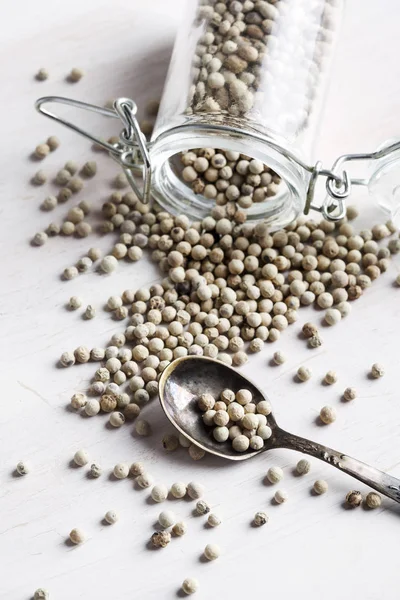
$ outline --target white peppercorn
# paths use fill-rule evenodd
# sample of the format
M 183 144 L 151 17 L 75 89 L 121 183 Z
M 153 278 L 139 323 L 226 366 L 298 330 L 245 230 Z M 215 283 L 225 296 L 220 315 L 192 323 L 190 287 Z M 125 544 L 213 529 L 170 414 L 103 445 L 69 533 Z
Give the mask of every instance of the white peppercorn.
M 328 485 L 326 481 L 324 480 L 316 480 L 313 485 L 313 489 L 316 494 L 319 495 L 325 494 L 328 490 Z
M 325 374 L 323 382 L 327 384 L 328 385 L 333 385 L 337 380 L 337 373 L 334 371 L 329 371 Z
M 75 68 L 72 68 L 67 78 L 69 81 L 75 83 L 79 81 L 84 75 L 84 71 L 80 68 Z
M 102 251 L 98 248 L 93 247 L 91 248 L 90 248 L 87 254 L 90 259 L 94 262 L 98 260 L 102 257 Z
M 86 405 L 87 399 L 86 395 L 82 393 L 75 393 L 71 398 L 70 405 L 76 410 L 78 410 Z
M 98 400 L 94 399 L 88 399 L 88 400 L 85 405 L 84 410 L 87 416 L 93 416 L 97 415 L 100 411 L 100 403 Z
M 197 482 L 190 482 L 187 486 L 187 493 L 191 499 L 195 500 L 199 499 L 204 495 L 205 489 L 203 485 Z
M 42 588 L 38 588 L 35 592 L 34 595 L 33 600 L 50 600 L 50 594 L 48 590 Z
M 346 503 L 350 506 L 354 508 L 360 506 L 362 503 L 362 496 L 361 492 L 353 490 L 353 491 L 348 492 L 346 496 Z
M 202 515 L 204 515 L 210 512 L 210 507 L 207 502 L 203 500 L 199 500 L 196 504 L 196 510 L 197 514 Z
M 337 304 L 336 308 L 341 314 L 342 318 L 346 317 L 351 311 L 351 306 L 348 302 L 344 301 Z
M 273 361 L 276 365 L 280 365 L 284 363 L 286 361 L 286 357 L 284 353 L 280 351 L 278 351 L 273 354 Z
M 261 400 L 263 401 L 258 402 L 256 406 L 256 412 L 262 415 L 267 416 L 271 414 L 272 410 L 270 402 L 266 400 Z
M 349 387 L 344 390 L 343 395 L 344 400 L 349 401 L 354 400 L 357 396 L 357 391 L 355 388 Z
M 269 519 L 266 513 L 264 512 L 257 512 L 254 517 L 254 525 L 258 527 L 265 525 L 268 521 Z
M 296 466 L 296 470 L 297 474 L 302 475 L 308 474 L 311 468 L 311 465 L 309 461 L 305 459 L 301 459 L 297 464 Z
M 35 76 L 35 79 L 38 81 L 45 81 L 49 76 L 48 70 L 45 68 L 40 68 L 37 72 Z M 38 599 L 36 598 L 33 600 L 39 600 L 40 596 Z M 44 599 L 47 600 L 47 598 Z
M 162 532 L 158 532 L 154 533 L 151 537 L 151 540 L 154 546 L 164 548 L 170 543 L 171 539 L 171 535 L 169 532 L 165 531 L 160 531 Z
M 182 590 L 185 594 L 189 595 L 193 594 L 197 591 L 199 587 L 199 583 L 197 579 L 196 579 L 192 577 L 185 579 L 182 584 Z
M 154 501 L 158 503 L 162 502 L 166 500 L 168 495 L 168 489 L 165 485 L 161 484 L 157 484 L 152 488 L 151 492 L 151 496 Z
M 324 424 L 329 424 L 333 423 L 336 419 L 336 411 L 333 407 L 329 406 L 324 406 L 320 411 L 319 415 L 321 420 Z
M 221 522 L 221 518 L 213 513 L 210 513 L 208 517 L 207 522 L 210 527 L 216 527 L 220 525 L 222 521 Z
M 277 504 L 281 504 L 287 501 L 288 499 L 288 493 L 284 490 L 277 490 L 274 495 L 274 499 Z
M 143 436 L 149 436 L 151 433 L 151 427 L 148 421 L 144 420 L 137 420 L 135 423 L 135 430 L 138 435 Z
M 187 489 L 185 484 L 181 482 L 177 482 L 172 485 L 170 490 L 171 494 L 174 498 L 179 499 L 183 498 L 186 494 Z
M 220 556 L 221 552 L 221 550 L 219 546 L 215 544 L 207 544 L 204 550 L 204 555 L 206 559 L 211 561 L 215 560 Z
M 197 402 L 199 409 L 203 411 L 207 411 L 213 409 L 215 404 L 215 399 L 212 395 L 208 393 L 203 393 L 199 398 Z
M 143 463 L 139 462 L 136 462 L 131 464 L 129 472 L 131 476 L 136 477 L 137 477 L 143 474 L 145 471 Z
M 67 351 L 62 354 L 59 361 L 62 367 L 67 367 L 71 366 L 75 364 L 75 357 L 73 353 Z
M 267 472 L 267 478 L 270 483 L 275 484 L 282 480 L 284 476 L 283 470 L 279 467 L 271 467 Z
M 327 324 L 332 326 L 336 324 L 340 321 L 342 317 L 341 313 L 338 309 L 334 308 L 329 308 L 326 312 L 324 317 L 325 321 Z
M 119 412 L 112 412 L 109 418 L 109 422 L 111 426 L 117 428 L 122 426 L 125 422 L 125 417 L 123 413 Z
M 84 317 L 89 320 L 94 318 L 96 314 L 96 310 L 92 305 L 88 305 L 85 310 Z
M 101 466 L 97 463 L 92 463 L 90 467 L 90 473 L 91 477 L 96 478 L 100 477 L 102 474 L 102 470 Z
M 104 517 L 104 519 L 107 523 L 111 525 L 116 523 L 118 521 L 119 517 L 117 513 L 115 511 L 111 510 L 109 511 L 107 511 Z
M 50 150 L 49 146 L 45 143 L 40 143 L 42 144 L 37 145 L 34 152 L 34 156 L 38 159 L 41 160 L 43 159 L 49 154 Z
M 366 497 L 365 502 L 368 508 L 373 509 L 379 508 L 381 506 L 382 500 L 381 495 L 376 492 L 369 492 Z
M 177 449 L 179 445 L 179 441 L 177 436 L 175 435 L 168 434 L 163 437 L 162 442 L 163 447 L 167 452 L 171 452 L 176 450 Z
M 83 466 L 87 464 L 89 461 L 89 455 L 87 451 L 83 449 L 81 449 L 76 452 L 73 459 L 75 464 L 79 466 Z
M 70 531 L 69 537 L 70 541 L 75 544 L 78 545 L 84 542 L 85 540 L 85 535 L 82 530 L 76 528 Z
M 371 368 L 371 374 L 372 378 L 377 379 L 383 377 L 384 373 L 385 375 L 385 370 L 383 366 L 381 364 L 375 363 L 374 363 Z
M 311 377 L 312 373 L 310 369 L 306 367 L 302 366 L 297 370 L 297 377 L 299 381 L 304 382 L 308 381 Z
M 185 522 L 177 522 L 179 523 L 175 523 L 172 528 L 172 532 L 175 536 L 179 537 L 184 536 L 187 530 L 187 527 Z
M 154 479 L 150 473 L 146 473 L 146 471 L 145 471 L 139 475 L 136 479 L 137 484 L 142 488 L 147 488 L 154 484 L 153 483 Z
M 170 527 L 176 523 L 176 519 L 175 515 L 172 511 L 168 510 L 165 510 L 159 514 L 158 517 L 158 521 L 162 528 L 163 526 L 166 530 L 169 526 Z
M 35 185 L 40 186 L 46 183 L 47 179 L 46 173 L 42 170 L 38 170 L 34 175 L 31 180 L 31 182 Z M 57 203 L 57 198 L 55 204 L 54 203 L 53 196 L 50 196 L 51 200 L 46 201 L 47 199 L 43 202 L 41 206 L 43 210 L 52 210 L 55 206 Z
M 118 264 L 118 263 L 117 259 L 113 256 L 112 255 L 108 255 L 104 257 L 103 258 L 100 263 L 100 268 L 103 272 L 108 274 L 115 270 Z
M 113 473 L 114 477 L 118 479 L 124 479 L 128 477 L 129 473 L 129 465 L 125 463 L 119 463 L 114 466 Z
M 48 238 L 48 237 L 47 233 L 43 232 L 39 232 L 37 233 L 36 233 L 32 240 L 32 244 L 36 246 L 41 246 L 45 244 Z
M 19 475 L 25 475 L 29 473 L 30 469 L 29 470 L 29 465 L 27 462 L 23 461 L 19 461 L 16 466 L 16 470 Z

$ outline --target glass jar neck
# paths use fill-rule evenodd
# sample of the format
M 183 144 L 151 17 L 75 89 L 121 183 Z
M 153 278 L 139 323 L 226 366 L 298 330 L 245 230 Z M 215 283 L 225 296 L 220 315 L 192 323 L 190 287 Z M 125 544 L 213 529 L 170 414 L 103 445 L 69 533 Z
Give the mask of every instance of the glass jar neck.
M 169 128 L 152 141 L 150 154 L 152 170 L 153 195 L 165 209 L 178 213 L 184 213 L 195 219 L 202 219 L 209 213 L 214 204 L 214 200 L 208 200 L 203 196 L 195 194 L 177 175 L 172 168 L 170 159 L 174 156 L 191 149 L 202 148 L 215 148 L 237 152 L 261 161 L 276 173 L 282 179 L 281 190 L 277 195 L 259 203 L 255 203 L 247 212 L 248 220 L 262 220 L 270 223 L 271 227 L 282 227 L 294 220 L 303 209 L 310 175 L 292 159 L 286 155 L 287 144 L 270 132 L 259 133 L 248 125 L 246 131 L 237 127 L 234 119 L 228 120 L 224 116 L 222 125 L 218 115 L 208 115 L 206 120 L 201 118 L 190 118 L 187 123 Z

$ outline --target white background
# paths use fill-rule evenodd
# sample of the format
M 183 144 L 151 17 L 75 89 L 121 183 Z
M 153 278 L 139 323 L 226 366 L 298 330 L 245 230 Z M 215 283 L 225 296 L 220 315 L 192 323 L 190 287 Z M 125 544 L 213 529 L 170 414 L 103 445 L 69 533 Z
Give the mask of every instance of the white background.
M 150 438 L 137 439 L 130 425 L 114 432 L 106 427 L 106 418 L 84 419 L 66 409 L 72 392 L 86 389 L 94 365 L 85 365 L 63 370 L 55 367 L 60 353 L 80 345 L 104 345 L 122 326 L 101 309 L 109 295 L 157 281 L 158 273 L 146 259 L 136 265 L 120 263 L 118 272 L 108 277 L 91 272 L 71 282 L 60 281 L 60 273 L 94 245 L 110 248 L 112 236 L 82 240 L 55 238 L 39 249 L 29 246 L 31 235 L 65 214 L 68 206 L 61 206 L 50 216 L 38 210 L 43 197 L 55 190 L 51 183 L 37 190 L 28 181 L 39 166 L 28 158 L 35 145 L 55 133 L 63 140 L 60 148 L 39 165 L 52 175 L 70 158 L 82 162 L 91 155 L 89 144 L 34 113 L 33 102 L 41 94 L 67 95 L 100 104 L 117 95 L 133 96 L 143 106 L 143 100 L 158 97 L 184 0 L 121 1 L 85 0 L 4 2 L 1 29 L 2 164 L 0 174 L 0 379 L 0 599 L 28 600 L 39 585 L 50 589 L 52 600 L 153 600 L 175 598 L 183 578 L 191 575 L 200 579 L 199 599 L 266 597 L 347 600 L 356 596 L 368 600 L 393 600 L 399 596 L 399 507 L 387 499 L 376 512 L 343 508 L 345 492 L 360 485 L 328 466 L 313 461 L 312 473 L 302 479 L 291 474 L 299 456 L 283 450 L 238 465 L 210 458 L 195 464 L 183 450 L 167 456 L 161 446 L 162 433 L 170 428 L 156 401 L 145 409 L 154 431 Z M 275 347 L 269 345 L 243 369 L 270 395 L 279 422 L 288 429 L 331 446 L 400 476 L 399 440 L 400 411 L 398 385 L 399 358 L 400 290 L 392 285 L 400 264 L 394 259 L 391 269 L 354 305 L 352 316 L 333 329 L 323 329 L 325 345 L 311 352 L 297 334 L 306 319 L 321 320 L 321 313 L 302 308 L 300 321 L 289 329 Z M 399 8 L 396 0 L 349 0 L 317 153 L 328 164 L 340 152 L 370 150 L 399 132 Z M 135 490 L 132 480 L 111 481 L 108 474 L 117 461 L 143 460 L 158 482 L 198 480 L 208 487 L 206 497 L 224 522 L 217 530 L 204 529 L 204 519 L 191 517 L 192 503 L 183 501 L 167 504 L 188 522 L 188 534 L 160 552 L 146 548 L 160 508 L 147 501 L 148 492 Z M 79 195 L 99 206 L 108 196 L 116 165 L 99 155 L 100 172 Z M 289 501 L 281 507 L 270 504 L 274 489 L 263 481 L 270 465 L 282 465 L 286 474 L 281 486 L 289 492 Z M 85 469 L 69 467 L 74 452 L 83 446 L 105 468 L 99 480 L 88 480 Z M 98 308 L 98 316 L 90 323 L 64 308 L 71 294 L 78 294 Z M 366 194 L 359 194 L 360 229 L 383 219 Z M 333 404 L 339 413 L 335 425 L 317 427 L 316 418 L 321 405 Z M 207 542 L 219 543 L 224 553 L 217 562 L 205 564 L 199 559 Z M 89 538 L 83 546 L 73 548 L 65 542 L 71 528 L 80 526 Z M 300 364 L 311 366 L 314 376 L 307 384 L 295 384 L 293 374 Z M 367 379 L 367 372 L 375 360 L 384 364 L 388 374 L 378 382 Z M 329 481 L 329 493 L 319 498 L 309 493 L 314 480 L 321 477 Z M 66 84 L 65 77 L 72 66 L 85 68 L 86 76 L 78 85 Z M 266 510 L 271 519 L 262 530 L 249 526 L 256 510 Z M 356 386 L 360 397 L 350 405 L 340 402 L 341 392 L 349 385 Z M 28 477 L 13 477 L 13 470 L 19 459 L 30 461 L 32 469 Z M 268 365 L 273 350 L 280 348 L 289 358 L 281 368 Z M 121 521 L 109 528 L 101 523 L 104 513 L 111 508 L 119 512 Z M 338 385 L 328 388 L 320 384 L 328 368 L 339 372 Z M 118 125 L 94 118 L 94 130 L 118 133 Z M 32 76 L 41 65 L 50 71 L 49 81 L 38 84 Z

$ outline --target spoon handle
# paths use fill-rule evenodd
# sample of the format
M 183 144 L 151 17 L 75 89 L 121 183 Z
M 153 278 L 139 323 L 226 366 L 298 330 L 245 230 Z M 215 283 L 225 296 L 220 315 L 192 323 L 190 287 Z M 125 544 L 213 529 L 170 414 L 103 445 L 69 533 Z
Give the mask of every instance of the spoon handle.
M 362 462 L 323 445 L 289 433 L 281 430 L 277 434 L 274 446 L 298 451 L 317 458 L 329 464 L 334 466 L 343 472 L 355 478 L 388 497 L 400 503 L 400 480 Z

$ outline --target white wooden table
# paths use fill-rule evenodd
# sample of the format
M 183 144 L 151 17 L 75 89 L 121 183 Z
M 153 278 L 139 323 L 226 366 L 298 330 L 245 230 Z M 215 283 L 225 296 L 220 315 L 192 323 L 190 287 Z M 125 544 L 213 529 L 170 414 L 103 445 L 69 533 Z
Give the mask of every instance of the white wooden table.
M 120 326 L 101 308 L 108 296 L 158 280 L 156 269 L 145 260 L 135 266 L 124 264 L 109 278 L 90 273 L 69 282 L 60 282 L 60 273 L 94 245 L 109 249 L 112 236 L 82 240 L 55 238 L 37 250 L 28 245 L 30 237 L 52 220 L 59 220 L 68 208 L 61 206 L 50 216 L 39 211 L 40 200 L 54 189 L 51 184 L 35 189 L 28 181 L 39 165 L 28 158 L 36 144 L 57 133 L 63 145 L 39 166 L 54 173 L 68 158 L 83 161 L 91 156 L 89 144 L 34 113 L 33 102 L 39 95 L 58 94 L 100 103 L 118 95 L 133 96 L 140 103 L 159 95 L 175 31 L 185 0 L 122 1 L 80 0 L 59 3 L 42 1 L 4 4 L 1 23 L 2 123 L 2 165 L 0 177 L 0 253 L 1 257 L 0 340 L 1 406 L 0 417 L 0 599 L 28 600 L 39 585 L 50 589 L 52 600 L 156 600 L 176 597 L 183 578 L 192 575 L 200 579 L 199 599 L 266 597 L 347 600 L 356 596 L 368 600 L 391 600 L 398 597 L 399 507 L 386 499 L 379 511 L 345 510 L 342 503 L 348 489 L 363 487 L 328 466 L 314 462 L 311 475 L 298 479 L 291 474 L 298 456 L 284 450 L 238 465 L 210 458 L 194 464 L 182 450 L 167 456 L 159 444 L 164 430 L 171 430 L 156 401 L 144 411 L 153 425 L 154 435 L 142 440 L 133 435 L 131 426 L 110 432 L 103 418 L 84 419 L 66 409 L 72 392 L 86 389 L 94 365 L 61 370 L 55 367 L 60 352 L 80 345 L 104 345 Z M 308 317 L 319 321 L 322 315 L 302 308 L 300 321 L 287 332 L 276 346 L 269 345 L 243 369 L 270 395 L 279 421 L 288 429 L 327 444 L 400 476 L 399 441 L 400 411 L 398 388 L 399 355 L 400 291 L 392 286 L 400 264 L 395 259 L 390 270 L 358 301 L 347 321 L 324 332 L 325 344 L 317 351 L 310 351 L 298 337 L 300 326 Z M 340 152 L 370 150 L 398 132 L 400 81 L 398 24 L 399 12 L 397 0 L 350 0 L 318 146 L 318 155 L 328 163 Z M 135 490 L 131 479 L 113 482 L 107 477 L 115 462 L 143 460 L 159 482 L 199 480 L 207 486 L 207 499 L 224 519 L 218 530 L 204 529 L 204 519 L 191 517 L 193 505 L 186 501 L 164 504 L 188 521 L 188 534 L 157 553 L 146 547 L 160 508 L 148 502 L 148 492 Z M 100 172 L 79 196 L 101 205 L 109 192 L 116 165 L 99 155 Z M 263 482 L 268 466 L 281 465 L 286 471 L 281 487 L 289 492 L 289 501 L 281 507 L 270 504 L 274 489 Z M 84 446 L 106 471 L 99 480 L 88 480 L 85 469 L 69 467 L 74 452 Z M 64 308 L 73 293 L 98 307 L 98 316 L 88 323 Z M 383 218 L 364 193 L 359 195 L 361 228 Z M 321 405 L 332 404 L 338 409 L 338 421 L 330 427 L 317 427 L 315 420 Z M 217 562 L 205 564 L 199 558 L 207 542 L 218 542 L 225 552 Z M 73 526 L 84 529 L 89 539 L 82 547 L 71 547 L 65 540 Z M 311 367 L 315 376 L 304 385 L 293 383 L 294 370 L 303 363 Z M 367 371 L 375 360 L 384 363 L 388 374 L 378 382 L 367 379 Z M 63 80 L 72 66 L 85 68 L 86 76 L 78 85 L 68 84 Z M 331 487 L 326 495 L 314 498 L 309 491 L 316 478 L 325 478 Z M 256 510 L 267 510 L 271 520 L 262 530 L 249 526 Z M 341 391 L 350 384 L 358 389 L 359 399 L 347 405 L 340 402 Z M 336 369 L 340 377 L 338 385 L 327 388 L 319 383 L 327 369 Z M 274 368 L 267 363 L 277 347 L 288 354 L 287 364 Z M 28 477 L 14 477 L 13 470 L 20 459 L 30 461 L 32 469 Z M 119 512 L 121 520 L 113 527 L 102 525 L 103 514 L 111 508 Z M 41 65 L 50 69 L 50 79 L 41 84 L 32 77 Z M 93 117 L 95 131 L 118 132 L 109 123 Z

